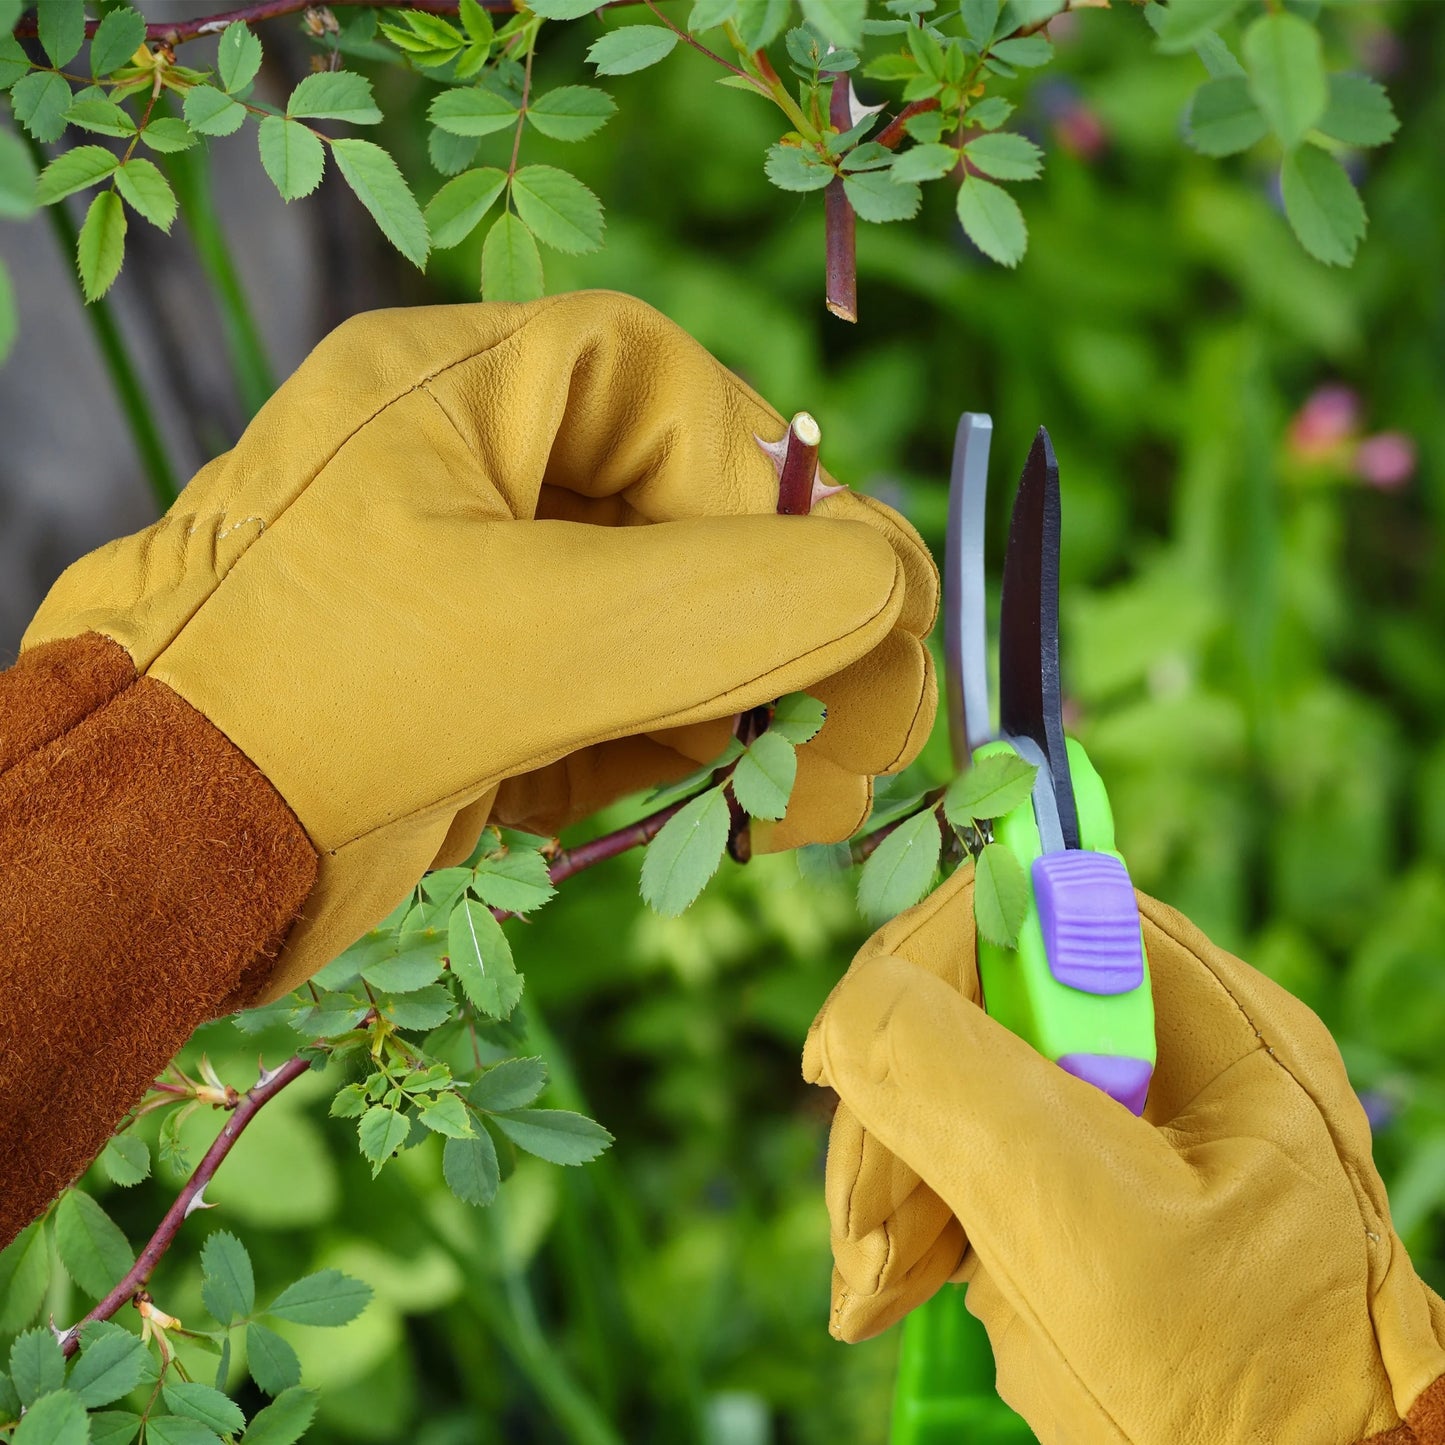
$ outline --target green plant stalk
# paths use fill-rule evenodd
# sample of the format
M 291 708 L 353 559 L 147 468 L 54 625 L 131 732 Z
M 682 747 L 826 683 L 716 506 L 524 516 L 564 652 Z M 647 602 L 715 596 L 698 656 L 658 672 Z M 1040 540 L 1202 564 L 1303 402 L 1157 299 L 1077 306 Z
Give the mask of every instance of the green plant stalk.
M 726 21 L 723 28 L 742 61 L 750 77 L 766 88 L 767 93 L 793 124 L 795 129 L 808 140 L 814 143 L 820 142 L 821 134 L 790 95 L 780 79 L 775 75 L 764 75 L 759 72 L 734 21 Z
M 177 498 L 180 489 L 176 474 L 137 377 L 137 370 L 107 300 L 103 297 L 86 304 L 81 293 L 82 309 L 89 323 L 159 511 L 165 512 Z M 63 203 L 45 206 L 53 232 L 73 274 L 79 232 Z M 29 133 L 22 133 L 39 171 L 50 159 Z

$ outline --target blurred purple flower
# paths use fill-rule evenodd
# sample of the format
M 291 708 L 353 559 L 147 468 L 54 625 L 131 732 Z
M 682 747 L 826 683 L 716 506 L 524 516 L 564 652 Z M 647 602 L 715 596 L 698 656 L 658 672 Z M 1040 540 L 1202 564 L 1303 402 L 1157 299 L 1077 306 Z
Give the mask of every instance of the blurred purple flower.
M 1360 397 L 1354 389 L 1338 382 L 1319 386 L 1308 398 L 1289 424 L 1288 441 L 1291 450 L 1301 459 L 1318 460 L 1327 457 L 1357 432 L 1361 418 Z
M 1396 1104 L 1390 1097 L 1380 1090 L 1368 1089 L 1357 1091 L 1357 1096 L 1363 1108 L 1373 1134 L 1379 1133 L 1389 1125 L 1396 1113 Z
M 1357 476 L 1368 485 L 1383 491 L 1399 490 L 1414 475 L 1418 457 L 1416 442 L 1408 434 L 1398 431 L 1387 431 L 1369 437 L 1360 442 L 1354 454 L 1354 470 Z

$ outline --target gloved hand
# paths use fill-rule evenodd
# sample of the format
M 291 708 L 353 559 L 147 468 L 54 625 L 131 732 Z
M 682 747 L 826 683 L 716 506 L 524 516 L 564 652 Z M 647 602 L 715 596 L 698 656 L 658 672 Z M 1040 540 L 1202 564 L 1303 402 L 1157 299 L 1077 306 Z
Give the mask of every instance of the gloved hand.
M 1330 1035 L 1311 1010 L 1258 972 L 1214 946 L 1179 913 L 1139 896 L 1157 1014 L 1158 1062 L 1143 1119 L 1047 1061 L 980 1010 L 970 867 L 870 938 L 816 1019 L 805 1048 L 804 1076 L 839 1092 L 826 1172 L 835 1265 L 831 1332 L 848 1341 L 875 1335 L 952 1280 L 967 1283 L 966 1307 L 986 1325 L 996 1359 L 998 1392 L 1048 1445 L 1352 1445 L 1441 1445 L 1445 1440 L 1445 1303 L 1418 1278 L 1390 1221 L 1384 1188 L 1371 1160 L 1369 1127 Z
M 825 498 L 809 518 L 776 516 L 778 474 L 753 435 L 776 441 L 784 420 L 677 326 L 635 298 L 588 291 L 529 303 L 443 306 L 363 314 L 330 334 L 262 410 L 233 449 L 204 468 L 159 523 L 79 560 L 58 581 L 26 633 L 18 666 L 0 677 L 0 1050 L 0 1241 L 10 1236 L 96 1153 L 113 1123 L 202 1019 L 291 990 L 393 909 L 425 869 L 464 859 L 489 819 L 550 833 L 623 794 L 680 776 L 722 751 L 737 713 L 802 688 L 828 704 L 827 724 L 803 750 L 787 819 L 754 839 L 761 849 L 846 837 L 867 816 L 872 774 L 902 768 L 927 738 L 936 699 L 924 638 L 936 612 L 937 574 L 916 533 L 886 506 L 848 491 Z

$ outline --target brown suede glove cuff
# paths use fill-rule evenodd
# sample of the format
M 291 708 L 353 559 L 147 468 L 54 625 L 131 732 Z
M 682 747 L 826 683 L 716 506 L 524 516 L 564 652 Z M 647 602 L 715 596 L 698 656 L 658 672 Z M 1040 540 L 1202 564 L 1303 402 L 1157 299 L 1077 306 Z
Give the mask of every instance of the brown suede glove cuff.
M 0 1245 L 7 1242 L 85 1169 L 123 1116 L 198 1024 L 242 1003 L 262 982 L 316 876 L 316 853 L 295 816 L 261 772 L 210 723 L 162 683 L 137 676 L 127 652 L 112 640 L 94 633 L 33 648 L 0 677 Z

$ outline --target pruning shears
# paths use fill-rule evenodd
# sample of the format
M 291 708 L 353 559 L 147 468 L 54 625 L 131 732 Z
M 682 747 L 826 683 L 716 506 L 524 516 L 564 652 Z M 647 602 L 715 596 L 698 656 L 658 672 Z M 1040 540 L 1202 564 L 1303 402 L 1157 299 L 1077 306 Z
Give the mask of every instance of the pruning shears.
M 1156 1056 L 1152 998 L 1139 914 L 1126 865 L 1115 847 L 1112 812 L 1101 780 L 1078 741 L 1064 736 L 1058 652 L 1058 592 L 1061 527 L 1058 468 L 1049 435 L 1041 427 L 1029 451 L 1013 506 L 1004 568 L 999 649 L 999 719 L 995 728 L 990 707 L 984 579 L 984 523 L 992 423 L 987 415 L 965 412 L 958 425 L 951 475 L 945 577 L 945 647 L 948 720 L 955 762 L 961 765 L 1012 749 L 1037 768 L 1031 798 L 992 824 L 994 839 L 1014 853 L 1030 882 L 1028 909 L 1014 949 L 978 938 L 978 963 L 985 1011 L 1067 1071 L 1099 1088 L 1137 1115 L 1143 1110 Z M 947 1287 L 906 1320 L 893 1418 L 892 1445 L 953 1445 L 1033 1438 L 994 1396 L 992 1362 L 983 1328 L 964 1310 L 964 1289 Z

